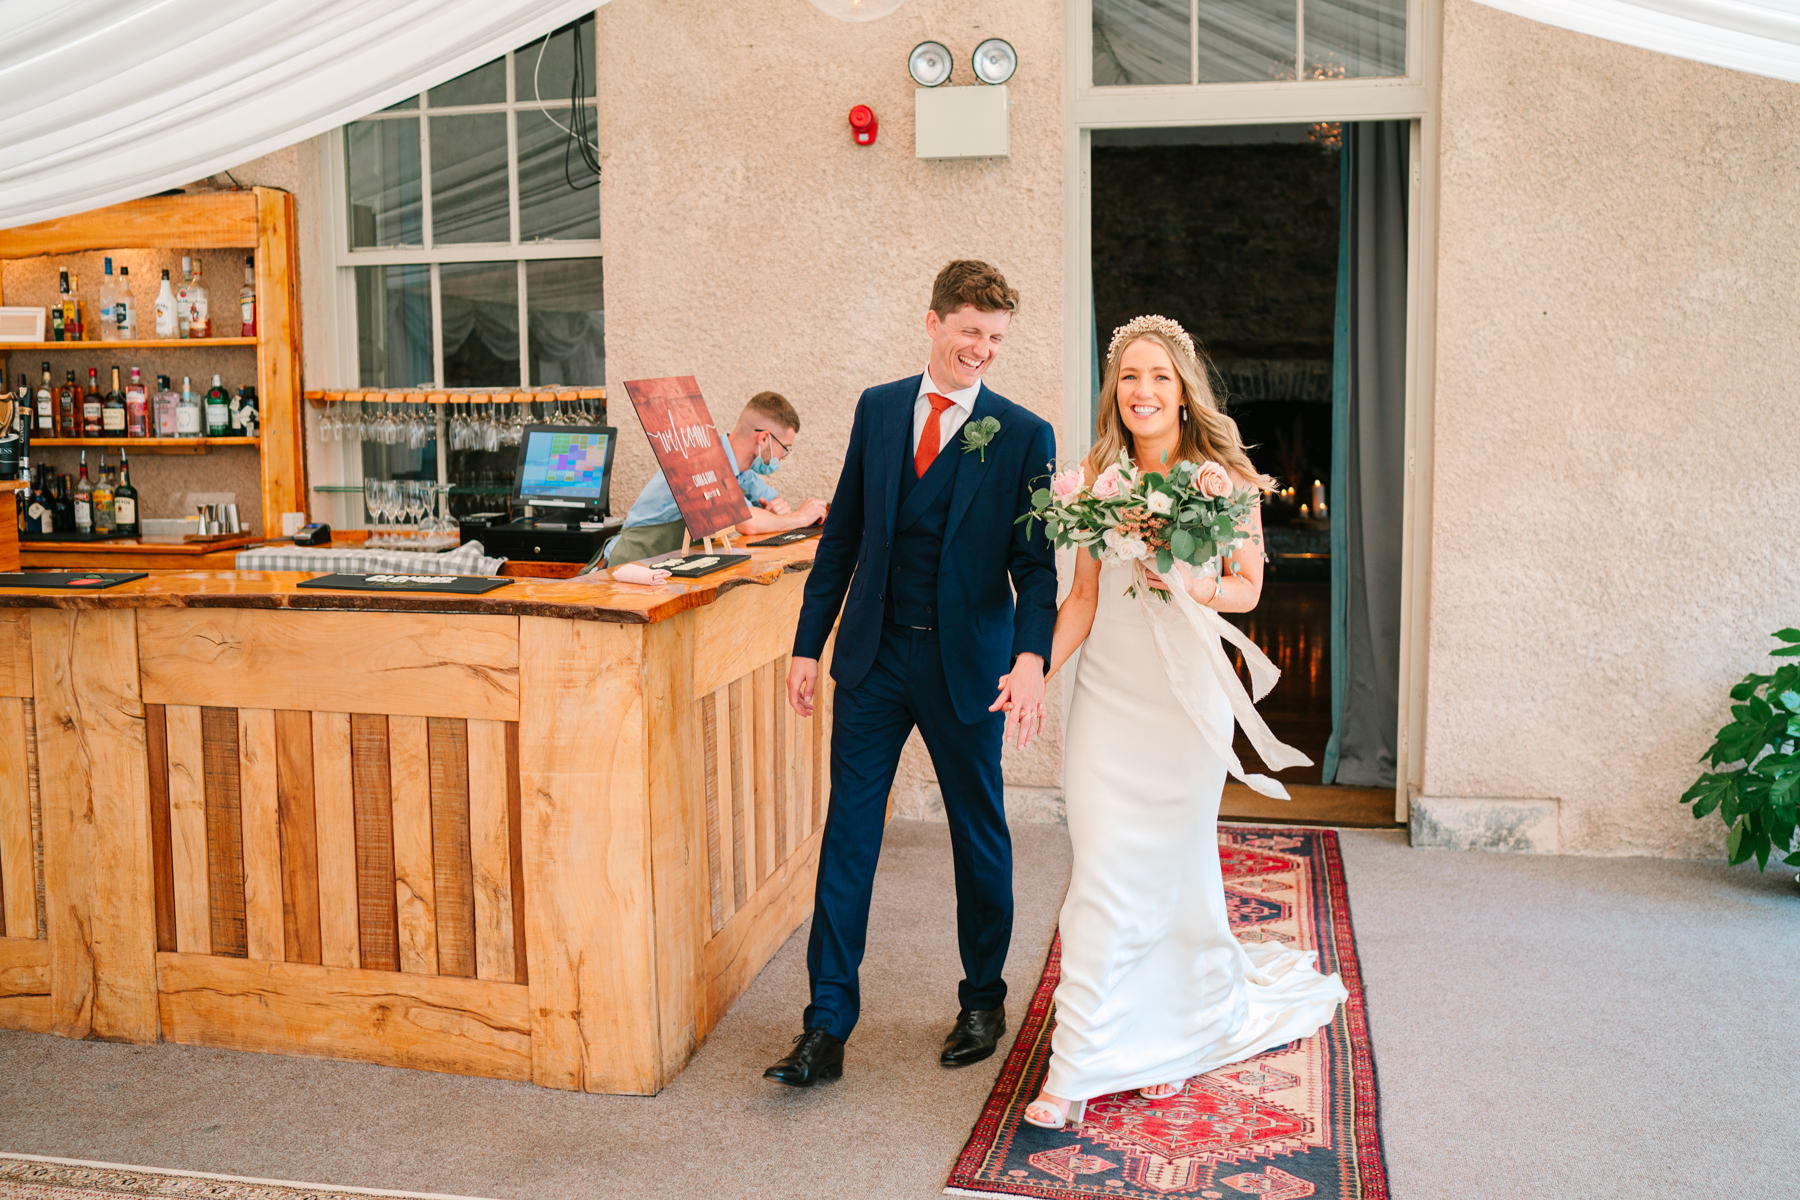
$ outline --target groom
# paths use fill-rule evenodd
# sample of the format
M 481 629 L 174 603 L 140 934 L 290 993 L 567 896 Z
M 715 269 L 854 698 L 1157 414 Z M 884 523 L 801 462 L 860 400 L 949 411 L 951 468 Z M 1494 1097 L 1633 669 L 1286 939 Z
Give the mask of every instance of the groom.
M 808 959 L 812 995 L 795 1048 L 764 1076 L 799 1088 L 842 1075 L 843 1047 L 859 1017 L 858 979 L 887 804 L 902 749 L 915 726 L 929 751 L 945 804 L 952 841 L 961 961 L 960 1010 L 938 1060 L 951 1068 L 991 1056 L 1005 1027 L 1003 968 L 1013 916 L 1011 846 L 1002 803 L 1001 751 L 1009 719 L 1032 733 L 1043 719 L 1044 665 L 1050 655 L 1057 589 L 1053 552 L 1042 534 L 1017 521 L 1051 467 L 1055 444 L 1051 425 L 982 385 L 1017 307 L 1018 294 L 992 265 L 956 260 L 938 274 L 924 323 L 931 349 L 926 373 L 868 389 L 859 399 L 844 465 L 805 589 L 787 683 L 789 702 L 805 718 L 813 713 L 820 655 L 842 607 L 832 671 L 837 687 L 830 762 L 831 801 L 822 837 Z M 1010 715 L 992 711 L 1001 677 L 1010 674 L 1015 703 Z

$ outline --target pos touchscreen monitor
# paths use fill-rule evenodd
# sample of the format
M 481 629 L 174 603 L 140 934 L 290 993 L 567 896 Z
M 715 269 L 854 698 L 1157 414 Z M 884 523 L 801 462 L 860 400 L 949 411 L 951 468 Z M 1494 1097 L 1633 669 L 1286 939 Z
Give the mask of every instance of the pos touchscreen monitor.
M 609 512 L 611 472 L 617 436 L 614 427 L 558 424 L 531 424 L 523 429 L 516 480 L 516 495 L 521 502 L 534 506 L 590 510 L 603 516 Z

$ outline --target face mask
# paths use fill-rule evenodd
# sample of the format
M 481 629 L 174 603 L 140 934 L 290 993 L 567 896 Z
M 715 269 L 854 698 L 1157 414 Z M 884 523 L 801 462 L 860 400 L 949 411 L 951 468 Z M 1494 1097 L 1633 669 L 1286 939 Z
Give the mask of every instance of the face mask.
M 782 460 L 766 458 L 763 454 L 759 453 L 752 461 L 752 469 L 757 475 L 768 476 L 774 474 L 781 468 Z

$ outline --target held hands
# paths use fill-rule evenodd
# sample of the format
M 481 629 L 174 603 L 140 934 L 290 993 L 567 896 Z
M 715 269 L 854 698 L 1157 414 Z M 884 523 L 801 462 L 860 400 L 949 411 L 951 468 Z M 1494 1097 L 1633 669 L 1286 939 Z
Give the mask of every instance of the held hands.
M 1012 672 L 999 679 L 999 694 L 989 712 L 1007 711 L 1007 730 L 1003 737 L 1003 745 L 1007 736 L 1016 736 L 1016 746 L 1024 749 L 1041 730 L 1044 719 L 1045 695 L 1044 664 L 1041 657 L 1032 653 L 1021 653 L 1015 661 Z
M 786 683 L 788 700 L 793 710 L 805 719 L 813 716 L 815 691 L 818 677 L 819 662 L 816 658 L 792 657 Z

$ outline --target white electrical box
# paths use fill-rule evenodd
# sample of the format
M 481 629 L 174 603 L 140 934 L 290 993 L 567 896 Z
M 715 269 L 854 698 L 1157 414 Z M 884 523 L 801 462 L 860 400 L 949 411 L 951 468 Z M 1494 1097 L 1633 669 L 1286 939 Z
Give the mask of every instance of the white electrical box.
M 1001 156 L 1010 156 L 1009 94 L 1006 85 L 946 86 L 915 89 L 915 127 L 916 157 L 930 159 Z

